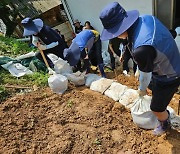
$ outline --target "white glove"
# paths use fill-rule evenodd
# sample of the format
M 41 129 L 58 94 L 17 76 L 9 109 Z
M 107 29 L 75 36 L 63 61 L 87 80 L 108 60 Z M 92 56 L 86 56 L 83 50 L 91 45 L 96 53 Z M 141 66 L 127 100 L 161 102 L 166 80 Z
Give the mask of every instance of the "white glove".
M 138 81 L 139 79 L 139 74 L 140 76 L 139 69 L 137 68 L 135 73 L 135 77 Z
M 40 44 L 39 46 L 38 44 L 38 48 L 41 50 L 46 50 L 47 49 L 46 45 L 44 45 Z
M 143 90 L 138 90 L 138 93 L 140 97 L 142 97 L 146 95 L 147 93 L 146 89 L 145 91 Z

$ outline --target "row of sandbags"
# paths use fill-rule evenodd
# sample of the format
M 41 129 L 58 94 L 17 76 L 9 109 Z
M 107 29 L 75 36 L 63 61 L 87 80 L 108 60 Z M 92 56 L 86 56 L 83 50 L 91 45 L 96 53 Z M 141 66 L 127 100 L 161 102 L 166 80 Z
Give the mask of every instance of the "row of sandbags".
M 57 74 L 52 75 L 48 80 L 49 85 L 52 90 L 56 93 L 62 94 L 63 93 L 67 90 L 68 86 L 68 81 L 76 86 L 80 86 L 85 85 L 91 89 L 91 90 L 99 92 L 111 98 L 115 101 L 117 101 L 123 105 L 131 110 L 132 118 L 133 118 L 133 122 L 137 124 L 139 127 L 147 129 L 153 129 L 157 124 L 157 120 L 155 116 L 150 109 L 151 96 L 149 96 L 139 97 L 137 90 L 131 89 L 126 86 L 116 82 L 116 81 L 109 79 L 103 78 L 95 74 L 87 74 L 79 72 L 73 73 L 71 68 L 67 62 L 61 59 L 58 59 L 55 64 L 55 70 Z M 180 129 L 180 117 L 176 115 L 173 109 L 169 107 L 168 108 L 171 114 L 172 124 L 176 128 Z
M 147 95 L 140 98 L 137 90 L 131 89 L 126 86 L 116 82 L 114 80 L 103 78 L 102 78 L 98 80 L 91 83 L 93 84 L 90 85 L 90 89 L 101 93 L 111 98 L 115 101 L 117 101 L 123 105 L 131 110 L 131 114 L 133 119 L 134 120 L 132 121 L 140 127 L 146 129 L 153 129 L 157 126 L 158 122 L 156 117 L 153 113 L 150 108 L 150 105 L 152 97 Z M 170 111 L 171 122 L 173 127 L 179 130 L 180 130 L 180 116 L 177 116 L 172 108 L 168 106 L 168 110 Z

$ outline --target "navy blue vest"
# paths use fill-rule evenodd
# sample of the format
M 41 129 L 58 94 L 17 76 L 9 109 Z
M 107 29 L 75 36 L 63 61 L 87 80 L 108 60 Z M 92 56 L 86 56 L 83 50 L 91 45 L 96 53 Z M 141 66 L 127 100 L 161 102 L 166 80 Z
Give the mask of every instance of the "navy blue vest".
M 150 15 L 143 15 L 145 16 L 140 16 L 136 24 L 133 28 L 132 43 L 133 43 L 132 48 L 132 52 L 134 52 L 136 48 L 137 48 L 144 45 L 149 45 L 154 47 L 157 52 L 157 56 L 154 61 L 154 66 L 153 71 L 155 75 L 153 76 L 157 79 L 165 82 L 173 80 L 179 77 L 180 77 L 180 53 L 176 44 L 176 43 L 168 29 L 155 17 Z
M 63 52 L 65 48 L 65 44 L 64 41 L 57 32 L 48 26 L 44 25 L 40 32 L 39 32 L 37 36 L 47 45 L 52 43 L 53 42 L 57 42 L 57 41 L 59 42 L 58 46 L 53 47 L 55 48 L 47 49 L 49 50 L 53 50 L 53 52 L 56 52 L 59 57 L 63 59 L 64 59 Z

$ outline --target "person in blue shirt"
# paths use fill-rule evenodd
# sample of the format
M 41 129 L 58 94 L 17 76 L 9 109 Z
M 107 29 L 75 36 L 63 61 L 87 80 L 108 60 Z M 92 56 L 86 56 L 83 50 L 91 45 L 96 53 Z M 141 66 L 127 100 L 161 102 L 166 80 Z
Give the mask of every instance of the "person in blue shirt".
M 104 67 L 102 55 L 102 50 L 100 37 L 99 33 L 95 30 L 84 30 L 77 34 L 76 36 L 72 41 L 72 43 L 70 47 L 64 50 L 64 56 L 71 66 L 76 66 L 79 61 L 81 58 L 84 62 L 87 70 L 87 73 L 89 73 L 90 65 L 90 61 L 94 61 L 94 59 L 93 59 L 94 57 L 100 71 L 102 77 L 106 77 L 106 75 L 104 71 Z
M 53 63 L 47 55 L 47 54 L 51 53 L 63 59 L 64 59 L 63 54 L 63 52 L 65 48 L 65 43 L 64 41 L 57 32 L 48 26 L 44 24 L 42 20 L 40 18 L 32 20 L 32 19 L 28 17 L 24 19 L 21 22 L 24 28 L 23 36 L 32 36 L 32 44 L 37 47 L 43 51 L 49 65 L 52 69 L 54 66 L 54 64 Z M 36 57 L 40 60 L 44 62 L 40 52 L 36 52 Z
M 150 107 L 153 112 L 156 116 L 160 124 L 154 129 L 153 133 L 156 135 L 160 135 L 167 131 L 170 127 L 170 116 L 167 107 L 172 98 L 174 94 L 177 90 L 180 84 L 180 53 L 176 44 L 171 34 L 167 28 L 155 17 L 151 15 L 147 15 L 139 16 L 139 12 L 136 10 L 129 11 L 125 11 L 123 7 L 117 2 L 113 2 L 108 5 L 101 11 L 100 15 L 100 19 L 104 28 L 101 35 L 101 40 L 108 40 L 117 37 L 121 39 L 128 39 L 128 46 L 130 50 L 132 56 L 137 64 L 140 71 L 144 73 L 144 77 L 152 74 L 153 87 L 152 88 L 152 98 Z M 140 80 L 140 85 L 139 92 L 140 96 L 146 95 L 146 89 L 152 77 L 148 77 L 146 82 L 141 83 L 141 81 L 145 81 L 142 79 Z

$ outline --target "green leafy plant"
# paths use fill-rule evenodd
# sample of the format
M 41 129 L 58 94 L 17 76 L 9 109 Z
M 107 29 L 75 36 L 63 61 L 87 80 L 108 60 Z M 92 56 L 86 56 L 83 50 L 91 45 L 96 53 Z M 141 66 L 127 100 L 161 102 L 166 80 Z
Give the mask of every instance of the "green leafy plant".
M 72 100 L 68 100 L 67 104 L 68 105 L 66 106 L 71 108 L 73 105 L 74 104 Z
M 97 138 L 96 138 L 93 143 L 97 145 L 101 145 L 101 140 Z
M 29 47 L 28 44 L 29 43 L 18 41 L 14 38 L 8 37 L 6 37 L 0 36 L 0 55 L 8 56 L 12 57 L 16 57 L 16 56 L 24 54 L 29 52 L 33 50 L 36 50 L 34 49 Z

